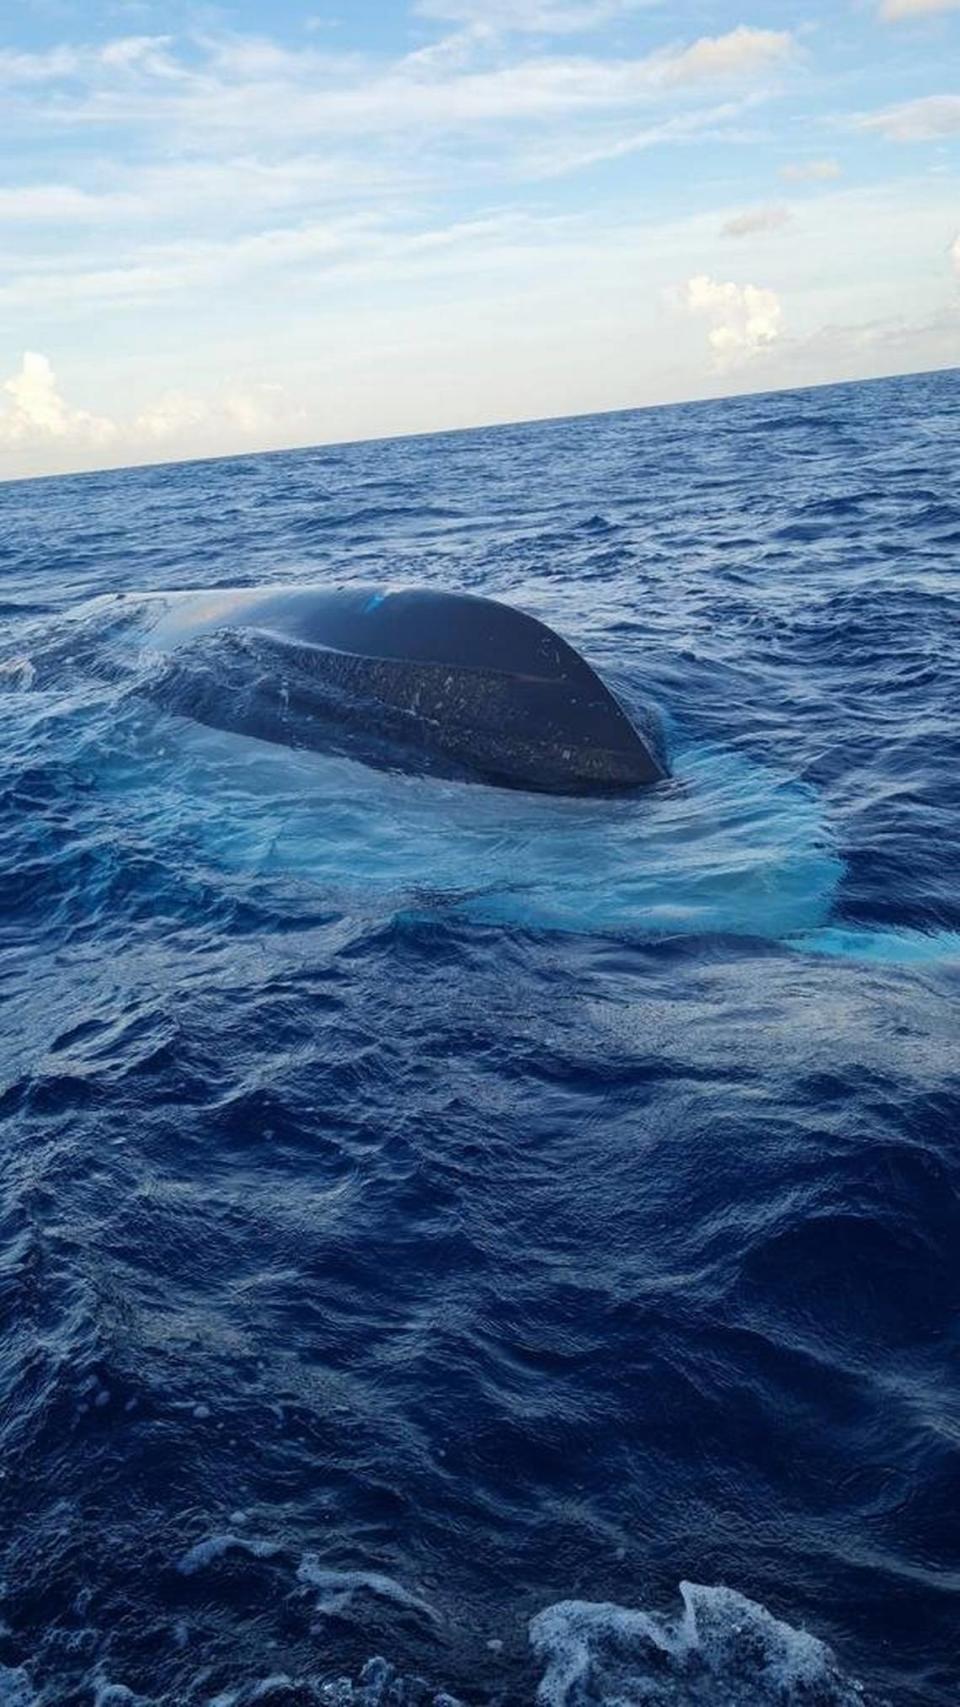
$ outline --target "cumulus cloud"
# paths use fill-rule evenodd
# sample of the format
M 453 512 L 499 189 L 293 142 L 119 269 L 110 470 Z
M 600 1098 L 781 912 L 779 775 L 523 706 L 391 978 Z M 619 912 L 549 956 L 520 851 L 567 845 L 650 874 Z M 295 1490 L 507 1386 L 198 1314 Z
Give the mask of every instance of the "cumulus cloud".
M 790 210 L 782 206 L 769 206 L 749 210 L 728 220 L 721 228 L 721 235 L 736 238 L 742 238 L 781 228 L 791 220 Z
M 838 161 L 832 158 L 822 158 L 809 161 L 790 162 L 781 169 L 781 174 L 786 180 L 796 182 L 811 182 L 837 180 L 842 174 L 842 169 Z
M 953 265 L 959 283 L 960 281 L 960 235 L 958 235 L 953 244 L 950 252 Z
M 247 389 L 231 388 L 212 398 L 203 398 L 183 392 L 169 392 L 129 421 L 119 421 L 74 407 L 62 397 L 53 368 L 46 355 L 26 351 L 19 368 L 0 388 L 12 401 L 0 410 L 0 446 L 42 450 L 55 444 L 66 454 L 107 448 L 133 456 L 160 445 L 196 447 L 214 439 L 243 441 L 266 437 L 276 430 L 287 431 L 302 417 L 281 387 L 260 384 Z
M 782 304 L 775 291 L 750 284 L 742 286 L 733 282 L 720 282 L 702 273 L 687 281 L 684 299 L 687 310 L 693 315 L 705 319 L 709 326 L 708 341 L 718 367 L 724 369 L 755 356 L 771 346 L 781 334 Z
M 136 417 L 132 425 L 133 436 L 158 443 L 188 439 L 223 428 L 234 429 L 239 436 L 254 436 L 277 427 L 288 427 L 301 416 L 301 411 L 292 409 L 282 387 L 260 385 L 247 392 L 233 389 L 211 401 L 182 391 L 170 391 Z
M 156 442 L 162 442 L 192 431 L 203 424 L 207 417 L 207 408 L 200 399 L 181 391 L 169 391 L 135 418 L 134 429 L 136 433 Z
M 51 364 L 43 354 L 25 352 L 19 369 L 3 383 L 3 390 L 13 403 L 0 409 L 0 444 L 33 444 L 57 440 L 83 444 L 106 445 L 116 436 L 116 426 L 111 420 L 71 407 L 60 394 Z
M 860 120 L 862 128 L 876 131 L 890 140 L 909 143 L 940 140 L 960 133 L 960 95 L 948 94 L 924 97 L 889 107 Z
M 899 21 L 916 17 L 936 15 L 960 9 L 960 0 L 883 0 L 880 9 L 880 16 L 887 21 Z

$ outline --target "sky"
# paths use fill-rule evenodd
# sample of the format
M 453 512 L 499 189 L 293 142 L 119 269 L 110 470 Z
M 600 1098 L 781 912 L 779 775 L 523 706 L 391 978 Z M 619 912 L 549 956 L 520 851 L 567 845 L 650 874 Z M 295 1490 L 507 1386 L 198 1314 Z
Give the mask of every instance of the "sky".
M 16 0 L 0 22 L 0 478 L 564 415 L 957 365 L 960 352 L 960 0 L 269 0 L 161 0 Z

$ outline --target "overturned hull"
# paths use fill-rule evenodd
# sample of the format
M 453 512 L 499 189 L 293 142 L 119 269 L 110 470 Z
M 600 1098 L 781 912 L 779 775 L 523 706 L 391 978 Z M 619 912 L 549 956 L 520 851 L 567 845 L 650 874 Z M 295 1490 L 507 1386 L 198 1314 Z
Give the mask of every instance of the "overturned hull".
M 293 746 L 339 752 L 375 765 L 457 777 L 509 787 L 573 795 L 630 789 L 662 779 L 666 768 L 653 739 L 640 733 L 608 688 L 577 652 L 539 620 L 496 601 L 466 594 L 369 588 L 323 589 L 296 587 L 279 591 L 248 589 L 161 595 L 134 603 L 147 645 L 157 657 L 149 691 L 169 709 L 210 724 Z

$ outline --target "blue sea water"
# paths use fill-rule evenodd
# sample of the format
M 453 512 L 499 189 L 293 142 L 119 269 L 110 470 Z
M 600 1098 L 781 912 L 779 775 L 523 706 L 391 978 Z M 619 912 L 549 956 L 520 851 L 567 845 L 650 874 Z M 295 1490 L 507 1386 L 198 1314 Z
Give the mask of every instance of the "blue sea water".
M 960 375 L 947 374 L 458 434 L 24 483 L 0 487 L 0 832 L 3 1026 L 0 1057 L 0 1701 L 8 1707 L 413 1706 L 451 1697 L 473 1704 L 955 1707 L 960 1687 Z M 411 583 L 491 593 L 540 615 L 580 647 L 629 703 L 655 706 L 667 729 L 675 776 L 636 799 L 567 801 L 387 773 L 198 726 L 159 711 L 132 678 L 90 668 L 117 592 L 294 581 Z

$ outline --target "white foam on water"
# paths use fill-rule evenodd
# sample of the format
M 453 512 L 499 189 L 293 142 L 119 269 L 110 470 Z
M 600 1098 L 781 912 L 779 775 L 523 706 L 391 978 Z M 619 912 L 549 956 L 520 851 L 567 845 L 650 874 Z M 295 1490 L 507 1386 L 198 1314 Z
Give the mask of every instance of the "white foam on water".
M 683 1612 L 674 1619 L 610 1604 L 569 1601 L 556 1604 L 535 1617 L 529 1626 L 532 1648 L 545 1667 L 537 1695 L 541 1707 L 623 1707 L 627 1704 L 655 1703 L 665 1707 L 802 1707 L 865 1707 L 862 1687 L 840 1675 L 830 1650 L 816 1638 L 775 1618 L 763 1607 L 730 1589 L 681 1583 Z
M 37 1698 L 27 1671 L 21 1667 L 13 1668 L 0 1665 L 0 1707 L 35 1707 Z
M 455 1697 L 443 1691 L 436 1692 L 421 1678 L 407 1678 L 397 1672 L 380 1656 L 367 1660 L 357 1681 L 347 1677 L 323 1680 L 312 1687 L 319 1707 L 409 1707 L 458 1707 L 462 1705 Z
M 427 1602 L 387 1575 L 375 1572 L 334 1570 L 323 1566 L 317 1555 L 305 1554 L 300 1563 L 296 1577 L 300 1583 L 320 1591 L 317 1611 L 327 1614 L 339 1613 L 347 1608 L 357 1594 L 368 1593 L 425 1615 L 436 1622 L 437 1615 Z
M 20 655 L 0 661 L 0 687 L 28 692 L 33 686 L 36 679 L 36 670 L 32 659 L 27 655 Z
M 252 1685 L 240 1689 L 224 1691 L 209 1700 L 209 1707 L 256 1707 L 256 1704 L 281 1696 L 285 1693 L 291 1697 L 299 1685 L 287 1674 L 275 1674 Z
M 542 1670 L 536 1694 L 537 1707 L 890 1707 L 840 1671 L 831 1650 L 817 1637 L 776 1618 L 765 1607 L 728 1588 L 681 1583 L 682 1610 L 673 1616 L 611 1604 L 572 1600 L 551 1605 L 531 1619 L 528 1638 Z M 368 1660 L 358 1677 L 277 1673 L 238 1679 L 211 1695 L 202 1689 L 208 1673 L 199 1671 L 188 1697 L 214 1707 L 256 1707 L 257 1703 L 316 1702 L 318 1707 L 460 1707 L 453 1696 L 418 1677 L 404 1676 L 380 1657 Z M 309 1553 L 300 1562 L 297 1581 L 326 1595 L 372 1594 L 437 1618 L 431 1607 L 392 1578 L 376 1572 L 329 1570 Z M 182 1695 L 137 1696 L 123 1684 L 109 1682 L 98 1665 L 87 1680 L 92 1707 L 176 1707 Z M 39 1698 L 25 1669 L 0 1668 L 0 1707 L 39 1707 Z M 222 1556 L 224 1547 L 213 1545 L 203 1562 Z
M 211 1565 L 231 1552 L 239 1552 L 256 1559 L 269 1559 L 277 1556 L 283 1551 L 279 1545 L 227 1532 L 209 1537 L 195 1544 L 177 1563 L 177 1570 L 184 1576 L 192 1576 Z

